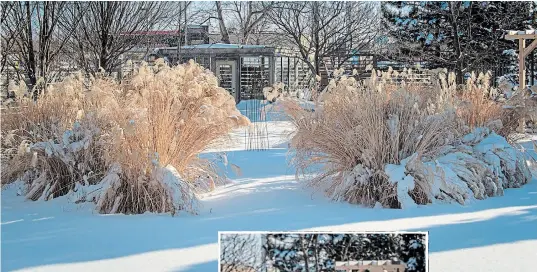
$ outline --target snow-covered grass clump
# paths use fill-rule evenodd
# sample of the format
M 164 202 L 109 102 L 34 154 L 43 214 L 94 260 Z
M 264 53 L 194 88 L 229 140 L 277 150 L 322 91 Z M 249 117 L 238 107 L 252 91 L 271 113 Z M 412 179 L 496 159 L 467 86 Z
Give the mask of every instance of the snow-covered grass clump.
M 517 188 L 531 181 L 532 175 L 527 165 L 525 156 L 511 145 L 502 137 L 487 129 L 477 129 L 472 133 L 464 136 L 459 144 L 446 146 L 435 158 L 418 158 L 416 154 L 402 161 L 400 165 L 387 165 L 385 170 L 392 182 L 396 183 L 398 199 L 403 208 L 417 204 L 411 196 L 414 191 L 414 183 L 416 179 L 420 179 L 420 183 L 429 185 L 426 196 L 427 202 L 456 202 L 462 204 L 469 200 L 476 199 L 484 199 L 488 197 L 502 196 L 506 188 Z
M 325 91 L 315 100 L 315 111 L 307 110 L 287 99 L 285 109 L 298 129 L 290 144 L 296 155 L 294 161 L 300 173 L 306 173 L 321 166 L 323 171 L 308 181 L 310 185 L 325 191 L 330 198 L 373 207 L 378 206 L 398 208 L 441 201 L 454 201 L 462 204 L 468 199 L 502 195 L 505 188 L 518 187 L 528 182 L 531 177 L 523 156 L 502 137 L 495 133 L 509 134 L 502 125 L 503 110 L 501 105 L 494 100 L 495 92 L 488 84 L 489 74 L 472 75 L 464 87 L 457 89 L 454 74 L 439 74 L 438 79 L 429 84 L 404 80 L 406 74 L 411 75 L 412 71 L 394 72 L 390 69 L 382 74 L 374 72 L 372 78 L 362 82 L 343 76 L 336 80 L 332 80 Z
M 219 88 L 215 77 L 193 62 L 172 68 L 158 61 L 154 67 L 143 65 L 126 80 L 118 82 L 103 75 L 86 79 L 79 74 L 47 89 L 35 102 L 21 96 L 17 103 L 19 107 L 9 108 L 2 116 L 2 161 L 3 165 L 2 184 L 22 180 L 27 186 L 26 197 L 33 200 L 43 199 L 47 200 L 74 192 L 87 191 L 78 201 L 90 201 L 97 204 L 97 210 L 102 213 L 176 212 L 180 210 L 193 210 L 196 191 L 211 189 L 219 179 L 209 162 L 198 157 L 199 153 L 234 128 L 248 124 L 249 120 L 237 110 L 234 99 L 226 90 Z

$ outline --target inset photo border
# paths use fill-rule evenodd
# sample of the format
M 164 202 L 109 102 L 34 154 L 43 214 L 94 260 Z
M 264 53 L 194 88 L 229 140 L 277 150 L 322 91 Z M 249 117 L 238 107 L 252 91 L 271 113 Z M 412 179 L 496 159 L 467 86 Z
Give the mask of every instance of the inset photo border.
M 230 231 L 224 231 L 218 233 L 219 245 L 218 271 L 223 272 L 366 272 L 429 272 L 429 266 L 428 259 L 429 241 L 428 232 L 351 232 L 303 231 L 292 232 Z

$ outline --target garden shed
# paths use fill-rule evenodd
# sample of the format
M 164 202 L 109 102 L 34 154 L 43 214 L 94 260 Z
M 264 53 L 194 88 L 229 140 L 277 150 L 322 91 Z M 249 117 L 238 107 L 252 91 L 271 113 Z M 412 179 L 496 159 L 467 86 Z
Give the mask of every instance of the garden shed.
M 306 64 L 297 56 L 296 52 L 263 45 L 253 45 L 221 44 L 211 44 L 189 45 L 178 48 L 174 47 L 157 48 L 150 56 L 167 59 L 170 63 L 185 62 L 191 59 L 210 70 L 216 75 L 219 81 L 219 85 L 229 91 L 235 98 L 237 102 L 249 99 L 262 99 L 262 88 L 281 82 L 288 88 L 304 88 L 308 86 L 312 77 Z

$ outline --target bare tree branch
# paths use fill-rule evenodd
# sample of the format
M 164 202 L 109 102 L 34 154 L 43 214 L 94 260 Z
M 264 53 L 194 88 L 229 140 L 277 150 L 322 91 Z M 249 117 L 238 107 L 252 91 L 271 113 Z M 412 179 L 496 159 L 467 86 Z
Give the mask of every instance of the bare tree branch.
M 221 254 L 220 258 L 221 270 L 223 272 L 250 271 L 260 271 L 263 261 L 261 258 L 262 251 L 261 238 L 260 234 L 222 234 L 220 243 L 221 247 Z
M 82 67 L 89 73 L 96 73 L 101 68 L 108 73 L 114 71 L 123 61 L 120 56 L 137 46 L 141 45 L 147 39 L 145 33 L 151 30 L 155 27 L 167 27 L 173 22 L 178 20 L 173 7 L 175 3 L 165 2 L 87 2 L 85 3 L 78 3 L 78 9 L 85 11 L 82 19 L 81 26 L 78 30 L 74 39 L 72 48 L 76 49 L 76 59 L 81 67 Z
M 379 20 L 377 14 L 377 4 L 367 2 L 343 2 L 339 1 L 329 2 L 318 2 L 285 2 L 271 8 L 267 16 L 286 40 L 297 48 L 303 60 L 308 66 L 313 74 L 318 75 L 322 64 L 328 58 L 337 55 L 338 62 L 332 68 L 338 68 L 350 57 L 352 52 L 367 49 L 378 35 Z
M 2 57 L 2 70 L 4 70 L 10 58 L 17 63 L 17 69 L 24 71 L 25 76 L 28 80 L 30 87 L 35 86 L 40 78 L 44 83 L 42 87 L 46 87 L 46 83 L 53 81 L 54 77 L 52 71 L 54 65 L 61 66 L 58 57 L 63 50 L 66 43 L 73 34 L 80 21 L 81 16 L 72 13 L 71 7 L 74 3 L 66 2 L 16 2 L 7 4 L 3 4 L 1 24 L 2 28 L 2 44 L 6 45 L 8 49 Z

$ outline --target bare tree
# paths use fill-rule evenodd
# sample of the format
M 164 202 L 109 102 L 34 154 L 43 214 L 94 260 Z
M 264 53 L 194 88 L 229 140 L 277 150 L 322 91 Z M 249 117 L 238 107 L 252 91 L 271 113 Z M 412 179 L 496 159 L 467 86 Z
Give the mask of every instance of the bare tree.
M 351 56 L 351 52 L 367 49 L 378 35 L 379 20 L 377 14 L 377 4 L 369 2 L 317 1 L 309 2 L 284 2 L 272 7 L 267 15 L 281 34 L 281 37 L 297 48 L 303 60 L 308 66 L 313 74 L 319 75 L 322 63 L 327 58 L 338 56 L 337 61 L 332 64 L 334 69 L 340 68 Z
M 14 58 L 20 67 L 24 72 L 30 86 L 35 86 L 39 79 L 46 83 L 52 80 L 51 69 L 54 63 L 62 53 L 66 43 L 73 34 L 80 20 L 79 14 L 75 13 L 73 9 L 69 8 L 74 3 L 64 2 L 27 2 L 13 2 L 2 5 L 2 44 L 7 46 L 6 51 L 2 57 L 2 70 L 4 70 L 10 58 Z M 42 85 L 46 88 L 46 84 Z
M 266 20 L 268 12 L 275 6 L 275 2 L 268 2 L 268 3 L 248 1 L 234 1 L 229 3 L 231 15 L 238 26 L 238 29 L 240 33 L 240 38 L 239 42 L 242 44 L 248 44 L 250 41 L 250 36 L 256 32 L 258 32 Z
M 14 7 L 14 3 L 5 1 L 0 3 L 0 38 L 1 45 L 2 50 L 0 50 L 0 54 L 1 59 L 0 64 L 0 73 L 3 74 L 8 65 L 9 54 L 11 53 L 17 33 L 20 29 L 20 25 L 15 29 L 7 28 L 5 24 L 7 23 L 8 17 Z
M 220 252 L 221 254 L 220 259 L 221 271 L 224 272 L 249 271 L 259 271 L 262 267 L 262 255 L 261 235 L 257 234 L 222 234 L 220 244 L 221 247 Z
M 178 37 L 176 56 L 177 61 L 181 61 L 180 54 L 182 49 L 181 47 L 183 39 L 185 45 L 189 45 L 190 39 L 189 26 L 195 24 L 203 25 L 209 21 L 212 17 L 212 3 L 207 2 L 207 3 L 191 1 L 183 1 L 179 3 L 178 2 L 179 6 L 177 16 L 178 16 L 177 25 L 173 27 L 177 29 Z M 211 8 L 207 8 L 208 4 L 209 3 L 210 7 Z
M 21 30 L 21 25 L 16 25 L 16 28 L 9 28 L 5 26 L 8 21 L 8 15 L 13 11 L 15 3 L 6 1 L 0 3 L 0 73 L 4 81 L 2 81 L 2 90 L 7 92 L 7 87 L 12 79 L 10 74 L 9 67 L 14 71 L 16 76 L 17 76 L 16 81 L 19 81 L 21 78 L 20 72 L 18 69 L 16 60 L 17 58 L 13 56 L 14 54 L 13 49 L 15 45 L 15 40 L 19 34 L 18 32 Z
M 267 21 L 267 15 L 270 10 L 275 4 L 275 2 L 264 3 L 255 1 L 215 1 L 212 9 L 205 10 L 205 14 L 207 15 L 205 22 L 214 19 L 216 20 L 220 34 L 220 42 L 231 44 L 232 40 L 242 44 L 248 44 L 252 43 L 251 38 L 253 34 L 258 34 L 266 25 Z M 231 38 L 231 34 L 235 35 L 236 39 Z
M 179 20 L 178 19 L 173 8 L 174 3 L 166 2 L 117 2 L 101 1 L 95 2 L 78 3 L 77 9 L 84 12 L 83 18 L 79 28 L 73 41 L 73 47 L 77 49 L 75 58 L 78 62 L 80 67 L 90 73 L 95 73 L 102 69 L 108 73 L 112 72 L 115 69 L 122 63 L 121 55 L 127 52 L 136 46 L 143 43 L 145 37 L 144 32 L 152 30 L 155 27 L 160 27 L 169 26 L 170 22 Z

